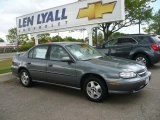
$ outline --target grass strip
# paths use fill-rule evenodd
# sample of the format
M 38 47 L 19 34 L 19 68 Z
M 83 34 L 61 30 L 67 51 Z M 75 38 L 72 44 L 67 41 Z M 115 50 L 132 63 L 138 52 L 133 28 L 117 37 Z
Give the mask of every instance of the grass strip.
M 0 61 L 0 74 L 2 74 L 6 73 L 11 72 L 11 67 L 12 61 L 10 57 L 9 59 L 1 60 Z

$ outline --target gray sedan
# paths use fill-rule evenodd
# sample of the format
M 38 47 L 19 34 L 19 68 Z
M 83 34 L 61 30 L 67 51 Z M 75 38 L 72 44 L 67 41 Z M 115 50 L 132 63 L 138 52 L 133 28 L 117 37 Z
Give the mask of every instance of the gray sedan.
M 44 44 L 36 46 L 32 48 L 25 53 L 21 54 L 18 54 L 13 57 L 12 68 L 12 73 L 20 78 L 20 82 L 21 82 L 23 86 L 27 87 L 31 86 L 33 82 L 38 82 L 52 84 L 83 90 L 85 94 L 89 100 L 97 102 L 102 101 L 106 98 L 109 93 L 131 93 L 139 91 L 143 88 L 149 83 L 151 74 L 143 64 L 130 60 L 122 59 L 111 57 L 106 56 L 100 53 L 90 46 L 86 44 L 80 43 L 52 43 L 48 44 Z

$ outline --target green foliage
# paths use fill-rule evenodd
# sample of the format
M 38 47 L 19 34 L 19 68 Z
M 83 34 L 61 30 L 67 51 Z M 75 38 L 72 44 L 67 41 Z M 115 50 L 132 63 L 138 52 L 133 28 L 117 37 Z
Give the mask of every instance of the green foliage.
M 125 0 L 125 19 L 124 21 L 120 21 L 108 23 L 104 23 L 99 26 L 101 26 L 100 29 L 103 33 L 104 35 L 104 39 L 107 40 L 108 40 L 109 36 L 113 35 L 111 34 L 115 32 L 116 32 L 121 29 L 125 27 L 128 27 L 129 26 L 138 24 L 140 22 L 142 24 L 146 22 L 149 22 L 152 16 L 152 9 L 150 5 L 150 3 L 154 2 L 155 1 L 157 0 Z
M 93 40 L 93 45 L 95 46 L 97 43 L 98 45 L 103 43 L 104 42 L 104 38 L 102 32 L 98 31 L 97 36 L 97 42 L 96 40 L 96 36 L 94 31 L 92 38 Z
M 53 36 L 51 40 L 53 42 L 63 42 L 64 41 L 60 36 L 56 35 L 57 36 Z
M 0 42 L 4 42 L 5 41 L 1 38 L 0 37 Z
M 73 42 L 77 39 L 75 39 L 71 37 L 66 37 L 65 36 L 64 41 L 69 42 Z
M 0 69 L 0 74 L 2 74 L 6 73 L 11 72 L 11 68 L 12 60 L 10 59 L 3 59 L 5 60 L 1 60 L 0 65 L 1 66 Z
M 120 37 L 126 35 L 124 33 L 116 32 L 112 34 L 109 38 L 110 39 L 112 39 Z
M 17 39 L 18 39 L 20 43 L 24 41 L 25 41 L 29 40 L 28 35 L 24 34 L 25 35 L 17 35 L 17 28 L 12 28 L 8 30 L 8 35 L 6 36 L 8 41 L 11 43 L 13 43 L 17 41 Z
M 144 31 L 148 33 L 153 33 L 159 35 L 160 35 L 160 9 L 158 12 L 153 15 L 152 20 L 148 27 L 143 29 L 145 30 Z
M 26 51 L 30 49 L 30 48 L 34 46 L 34 42 L 28 42 L 24 41 L 21 45 L 19 49 L 21 51 Z
M 17 29 L 15 28 L 11 28 L 13 29 L 9 29 L 8 32 L 9 34 L 6 36 L 9 42 L 13 43 L 16 42 L 17 38 L 19 39 L 19 42 L 20 46 L 19 51 L 25 51 L 29 49 L 34 46 L 35 43 L 33 42 L 35 41 L 34 37 L 31 37 L 31 40 L 29 40 L 28 35 L 20 35 L 18 36 L 17 33 Z M 51 38 L 49 33 L 45 33 L 47 34 L 41 34 L 38 36 L 39 44 L 41 44 L 51 42 L 65 42 L 63 41 L 70 42 L 83 42 L 83 39 L 77 39 L 70 37 L 68 37 L 64 38 L 64 39 L 59 36 L 58 35 Z
M 60 36 L 56 35 L 57 36 L 53 36 L 51 39 L 51 42 L 83 42 L 83 39 L 77 39 L 70 37 L 61 38 Z
M 51 39 L 50 34 L 48 33 L 44 34 L 40 34 L 38 37 L 40 45 L 41 44 L 49 42 Z
M 70 37 L 65 37 L 63 40 L 63 41 L 68 42 L 83 42 L 83 39 L 77 39 Z
M 130 24 L 135 24 L 139 23 L 139 19 L 141 23 L 146 22 L 147 22 L 151 19 L 152 15 L 152 9 L 150 5 L 150 3 L 154 2 L 155 1 L 157 0 L 125 0 L 126 10 L 126 19 L 127 19 L 133 23 Z

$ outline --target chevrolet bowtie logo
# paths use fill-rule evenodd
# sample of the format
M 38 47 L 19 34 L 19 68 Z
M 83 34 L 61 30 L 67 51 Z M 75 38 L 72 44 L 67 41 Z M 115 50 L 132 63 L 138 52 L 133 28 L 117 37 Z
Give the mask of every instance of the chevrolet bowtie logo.
M 115 7 L 116 3 L 116 1 L 114 2 L 102 4 L 102 2 L 100 2 L 89 4 L 90 5 L 86 8 L 84 8 L 80 9 L 77 17 L 78 19 L 88 17 L 89 20 L 100 18 L 104 17 L 103 16 L 103 14 L 112 13 Z

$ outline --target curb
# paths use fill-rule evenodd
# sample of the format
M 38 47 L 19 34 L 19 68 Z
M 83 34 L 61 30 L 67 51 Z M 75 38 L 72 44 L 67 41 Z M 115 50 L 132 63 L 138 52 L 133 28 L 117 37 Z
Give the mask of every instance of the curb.
M 11 72 L 8 73 L 0 74 L 0 76 L 11 75 L 13 73 Z

